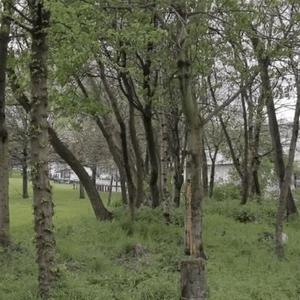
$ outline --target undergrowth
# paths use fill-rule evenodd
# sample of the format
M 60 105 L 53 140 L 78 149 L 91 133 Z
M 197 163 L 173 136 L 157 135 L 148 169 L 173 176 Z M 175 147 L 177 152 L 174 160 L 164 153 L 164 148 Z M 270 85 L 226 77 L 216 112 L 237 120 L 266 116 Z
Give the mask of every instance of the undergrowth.
M 79 200 L 77 191 L 66 185 L 55 185 L 53 189 L 55 205 L 55 219 L 57 246 L 57 260 L 59 272 L 59 279 L 53 294 L 53 300 L 108 300 L 112 299 L 127 300 L 172 300 L 179 299 L 180 261 L 183 257 L 183 243 L 184 221 L 182 208 L 172 212 L 172 224 L 166 226 L 161 209 L 142 208 L 137 214 L 136 221 L 132 224 L 126 211 L 117 204 L 121 203 L 118 195 L 114 195 L 112 204 L 115 218 L 110 222 L 98 222 L 94 219 L 88 200 Z M 287 259 L 280 262 L 275 258 L 272 242 L 262 242 L 259 238 L 261 232 L 273 232 L 274 215 L 276 211 L 275 202 L 270 200 L 258 204 L 253 202 L 245 206 L 240 206 L 238 200 L 223 197 L 222 201 L 207 200 L 205 204 L 204 235 L 210 299 L 219 300 L 273 300 L 300 299 L 300 246 L 300 223 L 295 219 L 284 227 L 289 239 L 286 249 Z M 0 299 L 11 300 L 36 300 L 37 282 L 37 269 L 35 263 L 35 252 L 33 240 L 32 207 L 30 200 L 22 200 L 20 192 L 20 179 L 14 178 L 11 184 L 11 216 L 13 245 L 11 252 L 0 252 Z M 239 219 L 243 216 L 248 218 L 246 223 Z

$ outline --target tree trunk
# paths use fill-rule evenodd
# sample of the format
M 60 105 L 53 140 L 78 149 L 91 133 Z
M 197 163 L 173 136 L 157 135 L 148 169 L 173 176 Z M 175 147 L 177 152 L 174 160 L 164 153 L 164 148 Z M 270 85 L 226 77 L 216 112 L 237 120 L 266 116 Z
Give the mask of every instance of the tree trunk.
M 118 168 L 120 176 L 122 198 L 122 200 L 125 205 L 128 203 L 127 190 L 126 181 L 127 181 L 125 168 L 122 160 L 122 156 L 121 151 L 115 141 L 114 141 L 111 133 L 109 133 L 108 129 L 110 129 L 108 125 L 108 120 L 103 121 L 98 117 L 97 116 L 96 121 L 96 122 L 104 137 L 107 143 L 110 152 L 116 165 Z M 106 124 L 103 123 L 106 122 Z
M 48 130 L 50 142 L 54 149 L 64 160 L 71 168 L 76 174 L 84 187 L 87 194 L 89 198 L 95 215 L 98 220 L 108 220 L 112 219 L 112 213 L 106 209 L 100 196 L 88 173 L 86 171 L 80 162 L 68 148 L 64 144 L 58 137 L 56 133 L 53 128 L 49 127 L 48 126 Z
M 131 139 L 132 144 L 135 156 L 136 164 L 137 175 L 136 178 L 136 206 L 139 207 L 143 203 L 144 197 L 144 180 L 145 176 L 144 171 L 144 165 L 141 151 L 137 136 L 136 129 L 135 121 L 134 108 L 131 102 L 129 102 L 129 127 Z
M 3 10 L 1 19 L 0 30 L 0 172 L 1 176 L 0 181 L 0 246 L 4 247 L 8 246 L 10 241 L 9 228 L 10 219 L 9 216 L 9 197 L 8 193 L 9 183 L 9 164 L 8 159 L 9 155 L 8 148 L 8 135 L 6 126 L 5 115 L 5 109 L 6 101 L 5 97 L 6 91 L 6 79 L 7 57 L 9 37 L 10 25 L 9 19 L 6 14 L 10 13 L 12 2 L 7 0 L 3 0 Z
M 266 104 L 268 117 L 269 121 L 269 128 L 273 146 L 274 150 L 275 168 L 279 178 L 279 185 L 281 191 L 285 176 L 285 166 L 283 156 L 283 151 L 280 136 L 279 128 L 277 120 L 276 113 L 270 80 L 268 72 L 269 60 L 267 59 L 259 59 L 260 71 L 262 83 L 262 86 Z M 294 201 L 290 187 L 288 187 L 288 193 L 286 206 L 287 216 L 297 213 L 297 208 Z M 282 190 L 281 194 L 284 192 Z
M 188 271 L 183 262 L 181 272 L 182 282 L 189 282 L 189 276 L 192 275 L 192 282 L 196 283 L 191 285 L 185 290 L 186 284 L 182 284 L 182 300 L 186 296 L 190 299 L 194 299 L 198 300 L 207 299 L 207 290 L 205 264 L 204 261 L 205 257 L 203 245 L 202 233 L 203 229 L 202 214 L 203 190 L 201 174 L 202 175 L 201 167 L 203 164 L 203 129 L 200 123 L 198 108 L 198 104 L 196 98 L 192 96 L 191 75 L 191 69 L 186 46 L 183 42 L 180 49 L 177 63 L 183 111 L 185 118 L 190 139 L 188 144 L 190 173 L 190 192 L 191 222 L 189 230 L 189 250 L 190 254 L 194 260 L 200 260 L 200 264 L 192 264 Z M 179 36 L 184 39 L 187 32 L 184 26 L 185 22 L 180 21 L 180 32 Z M 187 15 L 183 14 L 182 18 L 186 19 Z M 196 284 L 198 287 L 196 290 L 193 288 Z
M 148 151 L 150 164 L 151 168 L 150 177 L 150 183 L 149 181 L 151 195 L 152 205 L 153 208 L 158 207 L 160 203 L 159 182 L 158 183 L 159 175 L 159 164 L 157 154 L 156 144 L 154 136 L 152 121 L 152 119 L 151 110 L 143 114 L 143 120 L 145 131 Z
M 131 166 L 130 161 L 128 150 L 127 133 L 126 125 L 122 117 L 119 109 L 117 100 L 110 87 L 106 79 L 105 70 L 104 66 L 101 61 L 98 61 L 100 72 L 100 76 L 106 92 L 110 101 L 110 103 L 120 128 L 120 132 L 121 146 L 124 166 L 126 174 L 128 193 L 128 202 L 130 211 L 131 219 L 134 219 L 135 212 L 136 192 L 136 188 L 133 181 L 132 170 L 133 166 Z
M 212 198 L 213 196 L 214 189 L 215 173 L 215 165 L 218 152 L 218 147 L 216 147 L 213 156 L 211 158 L 211 170 L 210 174 L 209 189 L 209 198 Z
M 28 189 L 28 168 L 27 161 L 28 157 L 27 150 L 27 146 L 25 146 L 23 152 L 22 172 L 22 195 L 23 199 L 27 199 L 29 198 Z
M 79 199 L 85 199 L 85 192 L 83 184 L 82 184 L 80 180 L 79 187 Z
M 277 214 L 275 230 L 276 252 L 279 259 L 284 257 L 283 232 L 283 225 L 285 217 L 285 212 L 287 205 L 287 201 L 290 190 L 291 181 L 293 170 L 293 166 L 296 149 L 297 142 L 299 129 L 300 105 L 300 80 L 298 70 L 294 66 L 294 71 L 296 79 L 297 95 L 296 109 L 295 109 L 291 140 L 290 145 L 288 158 L 288 162 L 285 171 L 284 180 L 282 181 Z
M 94 184 L 95 186 L 96 184 L 97 170 L 97 166 L 95 165 L 93 165 L 91 169 L 92 169 L 92 180 Z
M 112 174 L 111 176 L 110 185 L 109 189 L 108 200 L 107 204 L 110 205 L 111 203 L 112 194 L 113 180 L 114 178 Z M 117 179 L 116 181 L 116 190 L 117 188 Z M 116 191 L 117 193 L 117 190 Z
M 203 148 L 203 166 L 202 171 L 203 189 L 203 193 L 204 197 L 207 197 L 208 195 L 208 171 L 207 158 L 206 153 L 204 147 Z
M 59 138 L 56 132 L 52 127 L 48 126 L 48 130 L 49 140 L 53 148 L 58 155 L 68 164 L 78 177 L 84 186 L 87 193 L 93 209 L 95 215 L 98 220 L 108 220 L 112 219 L 112 214 L 105 207 L 98 192 L 89 175 L 84 168 L 80 162 L 75 156 L 68 148 Z M 17 100 L 22 106 L 26 112 L 30 112 L 31 106 L 29 100 L 24 93 L 20 92 L 20 87 L 17 82 L 17 78 L 15 73 L 13 70 L 9 70 L 9 76 L 12 89 L 15 95 Z
M 207 299 L 206 284 L 203 285 L 206 281 L 204 269 L 205 269 L 204 263 L 202 259 L 190 259 L 181 262 L 181 300 L 203 300 Z
M 50 13 L 45 7 L 42 0 L 29 3 L 33 21 L 31 53 L 30 75 L 31 77 L 31 94 L 32 98 L 30 116 L 30 132 L 31 154 L 31 166 L 33 190 L 34 222 L 36 237 L 37 260 L 39 272 L 39 294 L 42 299 L 48 299 L 50 296 L 50 291 L 56 278 L 55 249 L 55 241 L 53 229 L 53 222 L 52 218 L 54 213 L 50 183 L 48 175 L 48 158 L 49 154 L 47 145 L 48 143 L 48 122 L 47 124 L 48 110 L 47 75 L 47 56 L 48 50 L 47 35 Z

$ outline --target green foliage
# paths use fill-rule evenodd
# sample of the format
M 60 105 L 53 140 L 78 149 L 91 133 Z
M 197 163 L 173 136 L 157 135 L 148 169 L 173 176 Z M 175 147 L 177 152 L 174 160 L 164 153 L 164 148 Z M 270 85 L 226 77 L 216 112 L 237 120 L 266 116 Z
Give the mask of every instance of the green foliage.
M 132 300 L 158 299 L 173 300 L 179 298 L 179 263 L 182 258 L 183 246 L 183 209 L 176 209 L 172 217 L 173 224 L 165 225 L 160 209 L 142 208 L 137 214 L 135 224 L 130 223 L 128 214 L 121 206 L 114 210 L 115 219 L 111 222 L 97 222 L 94 218 L 88 200 L 78 200 L 78 191 L 73 190 L 71 186 L 54 184 L 53 188 L 55 204 L 55 218 L 57 245 L 57 255 L 60 278 L 52 296 L 54 300 L 81 300 L 108 299 Z M 300 269 L 298 262 L 300 257 L 299 243 L 300 237 L 300 222 L 296 220 L 288 224 L 285 231 L 288 235 L 287 260 L 278 262 L 273 254 L 272 243 L 263 243 L 258 240 L 262 232 L 273 232 L 273 226 L 275 202 L 270 200 L 263 201 L 261 205 L 253 202 L 241 208 L 238 200 L 229 199 L 222 201 L 208 200 L 205 206 L 205 227 L 204 234 L 206 254 L 208 258 L 207 265 L 210 299 L 218 300 L 237 299 L 249 300 L 263 299 L 282 300 L 299 298 L 300 287 L 299 283 Z M 32 208 L 30 200 L 21 200 L 21 178 L 12 178 L 10 187 L 11 191 L 12 235 L 15 245 L 10 253 L 0 252 L 0 299 L 11 300 L 36 300 L 37 282 L 37 269 L 35 263 L 35 251 L 33 241 Z M 235 221 L 233 215 L 241 209 L 254 214 L 259 222 L 245 224 Z M 112 205 L 119 200 L 119 196 L 113 194 Z M 142 249 L 139 253 L 135 250 L 138 246 Z M 107 194 L 102 196 L 106 200 Z
M 214 192 L 214 199 L 217 201 L 232 200 L 236 200 L 240 199 L 240 191 L 238 186 L 232 183 L 225 183 L 227 184 L 218 185 L 215 187 Z

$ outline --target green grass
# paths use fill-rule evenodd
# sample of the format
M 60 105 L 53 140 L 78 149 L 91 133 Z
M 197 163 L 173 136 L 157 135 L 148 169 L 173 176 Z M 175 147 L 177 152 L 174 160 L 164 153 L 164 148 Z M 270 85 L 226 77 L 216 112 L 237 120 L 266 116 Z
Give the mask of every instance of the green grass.
M 53 191 L 55 206 L 55 222 L 57 246 L 57 257 L 59 269 L 59 280 L 52 298 L 56 300 L 108 300 L 112 299 L 127 300 L 148 300 L 179 299 L 179 263 L 182 258 L 183 246 L 183 215 L 181 210 L 176 210 L 173 215 L 173 224 L 169 226 L 164 224 L 161 210 L 145 208 L 138 213 L 136 222 L 133 226 L 129 221 L 127 213 L 120 207 L 114 208 L 115 219 L 111 222 L 97 222 L 94 218 L 88 200 L 79 200 L 77 191 L 72 190 L 72 186 L 54 184 Z M 272 242 L 258 242 L 258 233 L 265 231 L 273 231 L 273 225 L 275 206 L 270 200 L 262 205 L 252 203 L 245 208 L 240 208 L 237 200 L 227 201 L 210 201 L 205 208 L 205 229 L 204 236 L 206 253 L 208 257 L 207 266 L 210 299 L 219 300 L 273 300 L 300 299 L 300 222 L 296 219 L 284 228 L 290 238 L 287 247 L 287 259 L 279 263 L 274 255 Z M 32 205 L 30 200 L 22 200 L 21 195 L 21 179 L 13 178 L 10 185 L 11 209 L 11 231 L 14 247 L 10 253 L 0 252 L 0 300 L 36 300 L 37 280 L 37 269 L 35 263 Z M 253 222 L 245 224 L 236 221 L 236 216 L 246 212 L 255 218 Z M 132 249 L 137 245 L 141 245 L 143 250 L 141 255 L 135 256 Z M 119 195 L 114 194 L 112 206 L 120 202 Z

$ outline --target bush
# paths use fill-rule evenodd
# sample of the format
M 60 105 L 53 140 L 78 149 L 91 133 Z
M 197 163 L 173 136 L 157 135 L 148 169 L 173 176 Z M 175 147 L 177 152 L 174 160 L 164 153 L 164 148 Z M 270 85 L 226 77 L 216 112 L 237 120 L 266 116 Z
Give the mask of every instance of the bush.
M 238 186 L 234 184 L 230 183 L 226 183 L 228 184 L 224 184 L 216 186 L 214 190 L 214 194 L 213 198 L 217 201 L 232 200 L 236 200 L 240 199 L 240 191 Z

